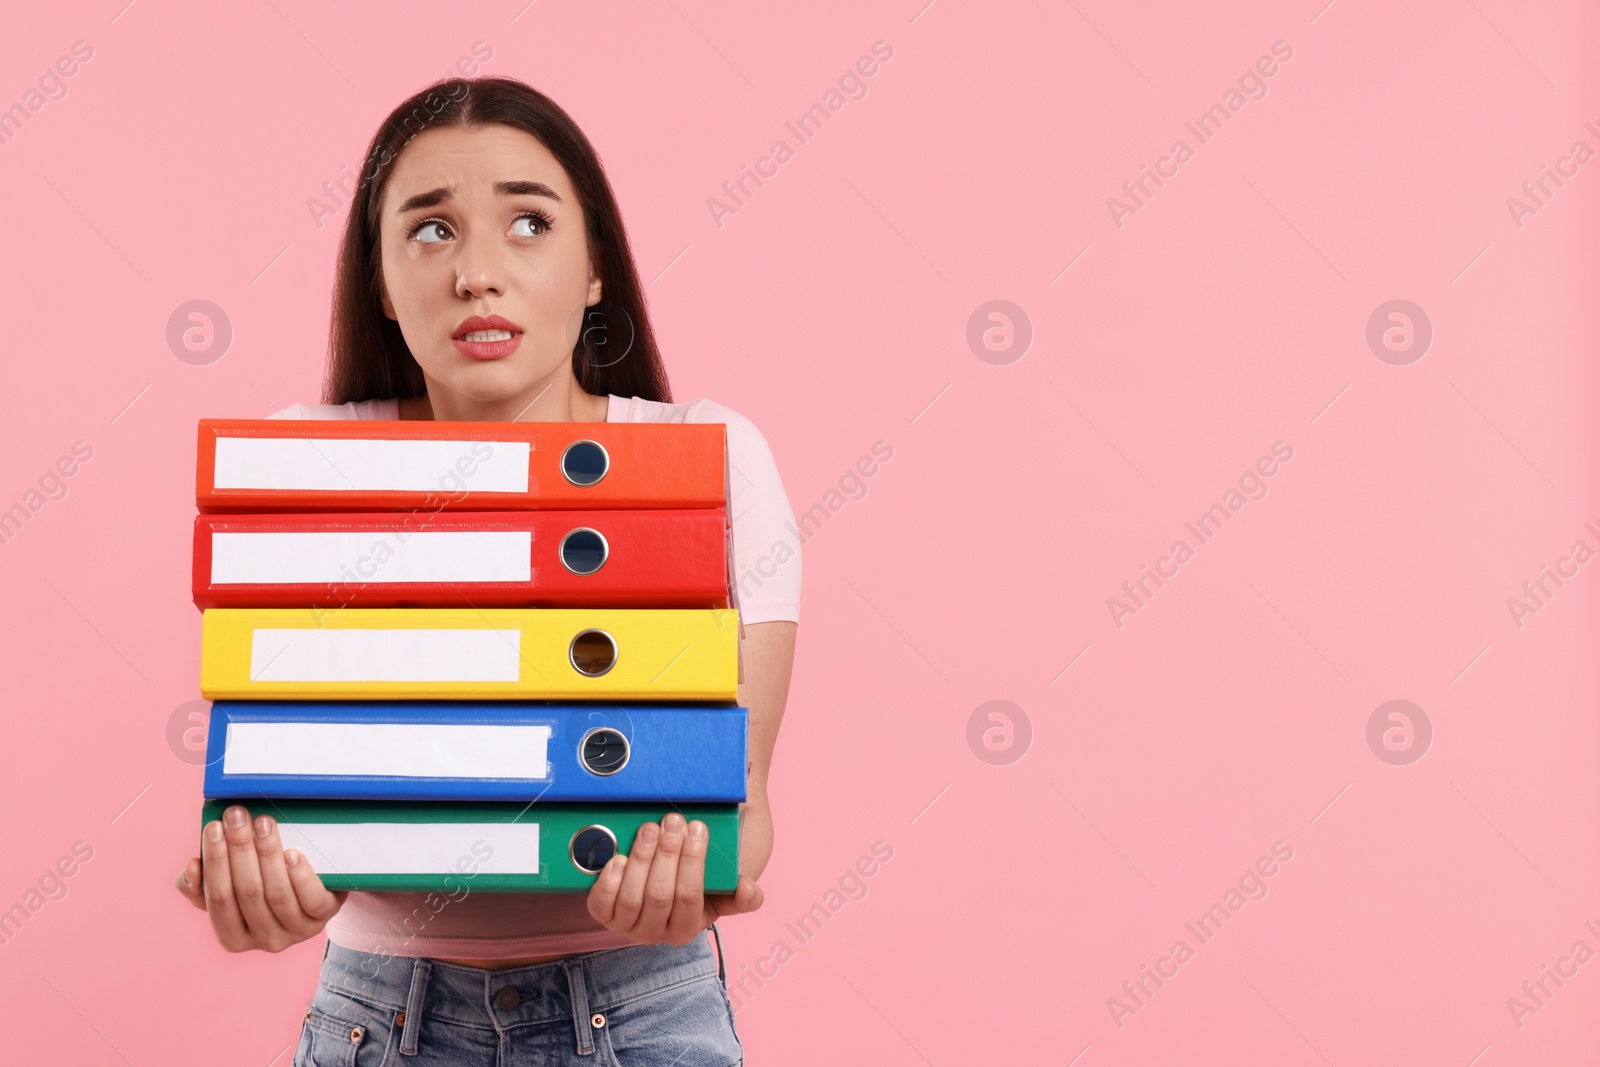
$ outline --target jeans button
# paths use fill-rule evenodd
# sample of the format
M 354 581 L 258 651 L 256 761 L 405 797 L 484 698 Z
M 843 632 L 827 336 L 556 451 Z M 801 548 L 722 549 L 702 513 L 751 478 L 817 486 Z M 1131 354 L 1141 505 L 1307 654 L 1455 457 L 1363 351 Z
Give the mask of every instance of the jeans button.
M 517 1007 L 520 1001 L 520 995 L 516 987 L 503 987 L 496 995 L 496 1005 L 503 1010 L 509 1011 Z
M 591 1024 L 593 1028 L 601 1028 L 606 1024 L 605 1016 L 601 1013 L 596 1012 L 591 1017 Z

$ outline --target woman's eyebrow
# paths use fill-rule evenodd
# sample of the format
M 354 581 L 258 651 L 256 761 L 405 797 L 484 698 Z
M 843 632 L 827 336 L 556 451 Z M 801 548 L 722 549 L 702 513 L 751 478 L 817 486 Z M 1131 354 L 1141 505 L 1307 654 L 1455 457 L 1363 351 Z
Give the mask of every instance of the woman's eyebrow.
M 495 193 L 502 196 L 515 195 L 531 195 L 549 198 L 561 204 L 563 199 L 551 188 L 542 182 L 527 180 L 510 180 L 496 182 L 493 187 Z M 395 211 L 398 216 L 413 210 L 428 208 L 454 198 L 456 191 L 455 186 L 443 186 L 428 191 L 416 194 L 404 201 Z

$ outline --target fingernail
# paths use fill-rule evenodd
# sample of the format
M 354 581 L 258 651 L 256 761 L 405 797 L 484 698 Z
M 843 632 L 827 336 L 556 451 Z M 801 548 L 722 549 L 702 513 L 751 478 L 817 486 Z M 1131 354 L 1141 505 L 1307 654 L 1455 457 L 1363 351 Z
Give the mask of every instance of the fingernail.
M 659 833 L 659 829 L 655 823 L 647 823 L 639 830 L 639 836 L 644 843 L 649 844 L 656 842 Z
M 689 823 L 689 836 L 694 839 L 699 840 L 704 839 L 707 835 L 707 829 L 706 824 L 699 820 L 695 820 Z
M 684 827 L 684 820 L 681 814 L 674 812 L 667 815 L 663 823 L 663 827 L 665 831 L 676 834 L 681 832 Z
M 257 836 L 264 838 L 271 832 L 272 824 L 270 817 L 266 816 L 260 816 L 255 821 L 255 828 Z
M 244 826 L 246 819 L 244 808 L 234 806 L 229 808 L 225 811 L 224 818 L 229 826 L 236 828 Z
M 193 887 L 186 868 L 181 874 L 181 878 L 183 885 L 187 888 Z
M 284 851 L 284 858 L 287 865 L 291 867 L 297 866 L 300 861 L 300 855 L 297 850 L 290 849 Z
M 223 835 L 221 822 L 214 820 L 206 825 L 205 832 L 207 839 L 213 842 L 221 841 Z

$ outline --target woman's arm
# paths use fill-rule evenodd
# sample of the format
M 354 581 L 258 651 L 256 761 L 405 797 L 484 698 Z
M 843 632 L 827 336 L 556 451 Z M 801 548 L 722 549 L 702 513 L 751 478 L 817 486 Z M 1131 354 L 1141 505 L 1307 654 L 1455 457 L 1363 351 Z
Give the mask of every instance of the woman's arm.
M 749 713 L 747 795 L 741 817 L 739 885 L 733 895 L 704 895 L 704 862 L 708 846 L 703 822 L 686 823 L 680 814 L 670 813 L 660 824 L 647 823 L 639 829 L 629 855 L 618 855 L 603 869 L 588 897 L 589 913 L 608 928 L 641 943 L 686 944 L 721 916 L 757 910 L 765 897 L 755 880 L 765 868 L 773 850 L 774 828 L 767 796 L 768 773 L 788 694 L 798 625 L 790 620 L 746 625 L 741 643 L 746 675 L 738 690 L 739 702 Z
M 773 822 L 768 801 L 767 787 L 770 765 L 787 700 L 797 634 L 797 622 L 777 621 L 746 625 L 742 647 L 746 668 L 746 680 L 739 688 L 739 701 L 749 711 L 747 797 L 742 816 L 740 863 L 741 873 L 757 880 L 768 863 L 773 847 Z

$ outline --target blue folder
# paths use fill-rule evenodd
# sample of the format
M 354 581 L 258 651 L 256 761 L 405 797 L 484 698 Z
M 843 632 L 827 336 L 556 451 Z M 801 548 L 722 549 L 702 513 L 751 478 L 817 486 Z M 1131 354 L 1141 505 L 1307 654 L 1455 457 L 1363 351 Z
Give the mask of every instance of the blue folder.
M 738 802 L 746 799 L 747 709 L 739 706 L 510 702 L 386 701 L 382 702 L 216 701 L 211 708 L 203 789 L 207 799 L 260 797 L 367 800 Z

